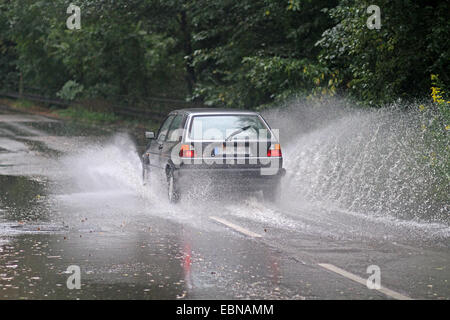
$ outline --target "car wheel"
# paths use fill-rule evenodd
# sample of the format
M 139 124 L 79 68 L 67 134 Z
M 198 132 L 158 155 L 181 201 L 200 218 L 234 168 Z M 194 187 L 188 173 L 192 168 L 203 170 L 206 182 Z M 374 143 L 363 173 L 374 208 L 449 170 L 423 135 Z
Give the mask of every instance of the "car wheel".
M 175 203 L 179 201 L 179 194 L 176 188 L 176 185 L 174 177 L 172 172 L 169 172 L 168 176 L 167 177 L 167 183 L 168 195 L 168 199 L 170 203 Z

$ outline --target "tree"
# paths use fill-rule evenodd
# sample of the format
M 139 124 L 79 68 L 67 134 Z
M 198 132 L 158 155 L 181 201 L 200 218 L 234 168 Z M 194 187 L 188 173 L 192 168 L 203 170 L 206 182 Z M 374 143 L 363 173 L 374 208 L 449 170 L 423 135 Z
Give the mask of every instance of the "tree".
M 16 64 L 17 60 L 16 44 L 12 38 L 9 29 L 9 22 L 7 18 L 7 13 L 9 1 L 0 1 L 0 85 L 5 89 L 11 89 L 9 90 L 17 89 L 18 79 L 19 81 L 19 75 Z
M 193 63 L 199 80 L 193 97 L 202 97 L 207 104 L 225 105 L 232 107 L 255 107 L 297 93 L 307 93 L 316 87 L 317 80 L 323 80 L 326 68 L 318 65 L 316 57 L 319 50 L 313 46 L 324 30 L 330 26 L 331 21 L 321 10 L 328 5 L 333 5 L 334 1 L 317 1 L 301 0 L 293 1 L 279 0 L 275 1 L 263 0 L 257 1 L 251 0 L 235 1 L 231 0 L 217 1 L 198 0 L 191 4 L 194 48 Z
M 323 50 L 320 56 L 321 63 L 327 66 L 339 77 L 340 91 L 346 92 L 360 100 L 373 105 L 387 103 L 399 98 L 408 99 L 427 95 L 430 84 L 429 80 L 430 74 L 441 74 L 444 82 L 449 83 L 449 73 L 450 49 L 448 37 L 450 30 L 449 8 L 447 1 L 436 1 L 382 0 L 377 3 L 381 9 L 381 30 L 371 30 L 367 28 L 366 21 L 369 15 L 366 10 L 370 3 L 366 1 L 341 0 L 338 6 L 327 11 L 334 20 L 336 24 L 324 32 L 322 39 L 317 43 Z

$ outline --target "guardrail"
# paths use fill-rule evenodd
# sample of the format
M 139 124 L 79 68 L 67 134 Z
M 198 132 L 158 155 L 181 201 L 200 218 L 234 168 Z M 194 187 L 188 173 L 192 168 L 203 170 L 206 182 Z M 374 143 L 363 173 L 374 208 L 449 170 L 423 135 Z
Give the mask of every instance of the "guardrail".
M 139 98 L 128 96 L 117 96 L 117 102 L 113 102 L 107 99 L 102 100 L 107 106 L 109 110 L 115 114 L 128 117 L 138 118 L 155 119 L 160 120 L 166 116 L 171 111 L 183 108 L 204 107 L 204 105 L 200 103 L 186 101 L 178 99 L 155 97 L 149 97 Z M 24 92 L 22 93 L 11 91 L 0 91 L 0 96 L 16 99 L 23 99 L 43 103 L 49 105 L 55 105 L 64 108 L 71 106 L 77 106 L 86 107 L 95 110 L 89 102 L 81 100 L 67 101 L 62 99 Z M 142 107 L 132 107 L 129 105 L 135 103 L 131 101 L 137 101 Z M 40 89 L 32 88 L 33 90 L 37 91 Z
M 60 99 L 54 99 L 46 98 L 46 97 L 33 94 L 23 94 L 12 92 L 0 92 L 0 96 L 17 99 L 21 98 L 33 101 L 39 102 L 66 107 L 70 105 L 69 101 L 65 101 Z

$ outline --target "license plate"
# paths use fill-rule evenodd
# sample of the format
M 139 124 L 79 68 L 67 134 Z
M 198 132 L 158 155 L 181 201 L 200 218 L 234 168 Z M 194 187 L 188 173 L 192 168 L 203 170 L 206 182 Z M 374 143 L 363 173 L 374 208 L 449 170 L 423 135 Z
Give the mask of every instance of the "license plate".
M 243 146 L 230 146 L 228 147 L 215 147 L 214 150 L 214 154 L 217 156 L 221 156 L 225 155 L 228 156 L 232 156 L 235 154 L 238 156 L 247 156 L 251 155 L 250 148 Z

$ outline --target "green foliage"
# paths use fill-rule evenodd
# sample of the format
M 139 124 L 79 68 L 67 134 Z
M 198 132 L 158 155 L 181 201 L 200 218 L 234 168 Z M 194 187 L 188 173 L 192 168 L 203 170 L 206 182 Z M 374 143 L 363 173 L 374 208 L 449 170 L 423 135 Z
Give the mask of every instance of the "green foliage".
M 344 94 L 370 105 L 380 105 L 400 99 L 423 97 L 429 93 L 429 74 L 439 74 L 443 83 L 450 84 L 449 6 L 447 1 L 380 0 L 376 3 L 381 9 L 381 30 L 369 30 L 366 25 L 370 1 L 342 0 L 188 0 L 134 0 L 80 1 L 82 16 L 82 30 L 67 30 L 66 25 L 68 1 L 25 0 L 21 1 L 0 0 L 0 86 L 18 89 L 18 75 L 22 75 L 25 88 L 39 88 L 39 93 L 51 96 L 57 93 L 68 98 L 105 98 L 117 101 L 126 96 L 137 102 L 145 96 L 162 96 L 202 101 L 209 105 L 220 105 L 241 108 L 256 108 L 273 104 L 291 97 Z M 75 89 L 71 81 L 84 90 Z
M 196 1 L 191 8 L 195 27 L 193 34 L 194 49 L 193 62 L 198 78 L 193 98 L 203 98 L 207 104 L 246 108 L 250 108 L 282 99 L 293 94 L 305 94 L 316 88 L 317 77 L 327 72 L 326 67 L 318 65 L 316 57 L 319 50 L 313 46 L 324 30 L 330 26 L 330 21 L 321 9 L 335 1 L 256 1 L 250 0 L 209 2 L 211 1 Z
M 116 115 L 110 112 L 99 112 L 91 111 L 85 108 L 78 106 L 72 106 L 66 109 L 56 111 L 57 114 L 63 117 L 67 117 L 74 120 L 78 120 L 93 123 L 97 123 L 101 124 L 114 122 L 120 119 Z
M 11 35 L 10 30 L 9 23 L 7 15 L 8 7 L 5 1 L 0 1 L 0 84 L 3 84 L 4 89 L 18 89 L 15 86 L 19 78 L 19 75 L 16 68 L 17 60 L 17 55 L 16 51 L 15 44 Z
M 3 1 L 5 6 L 7 6 L 6 16 L 8 20 L 9 28 L 9 35 L 15 44 L 15 48 L 18 57 L 16 63 L 18 70 L 22 73 L 24 81 L 28 87 L 37 87 L 41 88 L 43 94 L 47 94 L 60 87 L 65 83 L 65 69 L 58 57 L 54 56 L 54 52 L 49 44 L 48 34 L 54 29 L 58 28 L 65 22 L 57 23 L 58 13 L 58 2 L 25 0 L 23 1 Z
M 450 96 L 443 82 L 440 80 L 438 75 L 431 75 L 431 91 L 432 103 L 428 104 L 421 104 L 418 108 L 421 114 L 422 124 L 420 129 L 422 133 L 422 139 L 427 147 L 426 151 L 423 155 L 423 164 L 429 167 L 434 171 L 435 175 L 440 181 L 435 186 L 434 193 L 440 195 L 443 201 L 448 201 L 448 191 L 450 187 L 450 141 L 449 137 L 450 131 Z
M 380 30 L 371 30 L 365 26 L 369 14 L 365 11 L 371 2 L 367 1 L 341 0 L 338 6 L 327 11 L 335 22 L 335 26 L 324 32 L 321 40 L 317 43 L 323 50 L 320 56 L 321 62 L 332 70 L 339 73 L 339 88 L 360 100 L 372 105 L 378 105 L 390 102 L 400 98 L 406 99 L 425 96 L 429 87 L 428 76 L 431 73 L 445 72 L 445 83 L 450 81 L 448 73 L 450 57 L 450 49 L 448 37 L 450 26 L 448 18 L 449 7 L 447 2 L 384 0 L 378 1 L 377 5 L 381 8 L 381 20 L 382 26 Z
M 13 102 L 14 107 L 28 109 L 34 106 L 34 103 L 31 101 L 24 99 L 19 99 Z
M 2 0 L 2 7 L 8 8 L 5 17 L 10 26 L 8 35 L 14 40 L 18 58 L 15 62 L 23 75 L 25 86 L 40 88 L 43 94 L 57 94 L 69 80 L 73 80 L 84 87 L 84 95 L 88 97 L 109 97 L 120 95 L 144 96 L 159 95 L 161 87 L 180 88 L 178 95 L 183 97 L 185 93 L 179 83 L 182 83 L 183 55 L 176 51 L 177 40 L 163 32 L 157 33 L 152 31 L 153 26 L 148 24 L 154 14 L 146 11 L 146 3 L 137 1 L 107 1 L 103 2 L 85 1 L 81 3 L 82 19 L 82 30 L 68 30 L 65 24 L 68 17 L 66 13 L 67 1 L 58 0 L 52 1 L 40 1 L 28 0 L 13 2 Z
M 77 96 L 83 92 L 84 87 L 76 82 L 71 80 L 69 80 L 56 95 L 62 99 L 64 100 L 73 101 Z

